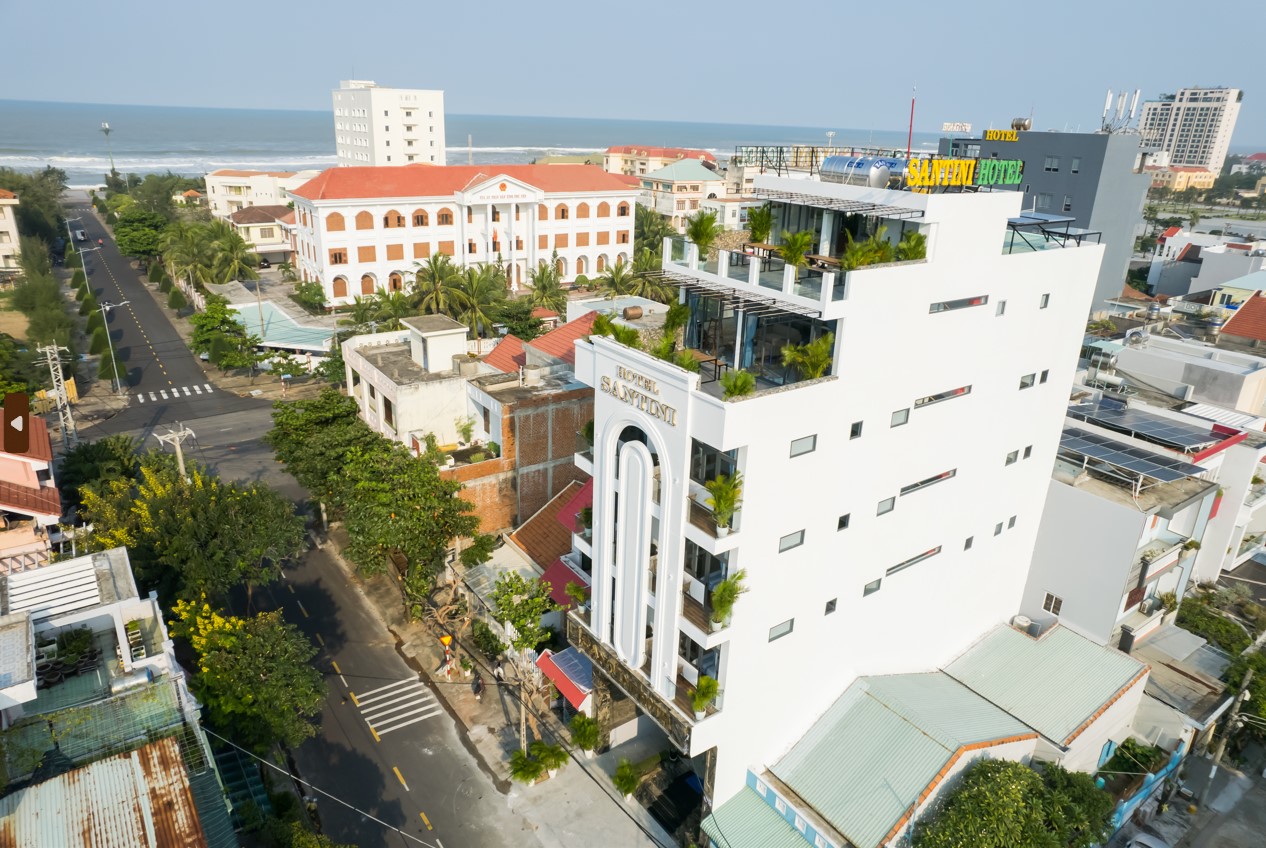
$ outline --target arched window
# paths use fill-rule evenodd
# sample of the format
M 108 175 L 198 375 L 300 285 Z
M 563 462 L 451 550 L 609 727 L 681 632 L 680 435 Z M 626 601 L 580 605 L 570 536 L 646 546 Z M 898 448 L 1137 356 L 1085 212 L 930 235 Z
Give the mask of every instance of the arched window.
M 361 295 L 373 295 L 376 289 L 374 277 L 369 274 L 364 274 L 361 279 Z
M 348 282 L 345 277 L 339 276 L 334 278 L 333 283 L 333 298 L 346 298 L 348 295 Z
M 397 210 L 390 210 L 384 215 L 383 224 L 385 228 L 401 228 L 405 226 L 405 219 Z
M 451 210 L 447 208 L 442 208 L 437 214 L 437 225 L 442 226 L 451 226 L 453 223 L 453 215 Z
M 345 231 L 345 221 L 343 215 L 336 212 L 332 212 L 326 216 L 326 229 L 328 232 Z
M 627 202 L 621 202 L 618 207 L 617 212 L 617 216 L 622 217 L 627 217 L 629 214 L 629 206 Z
M 568 210 L 565 204 L 559 204 L 555 209 L 555 219 L 560 220 L 568 220 Z
M 596 260 L 596 273 L 603 273 L 606 269 L 606 255 L 600 254 Z
M 597 210 L 596 217 L 601 218 L 605 218 L 610 217 L 610 205 L 606 202 L 602 202 L 598 205 Z
M 543 221 L 548 220 L 548 207 L 541 203 L 538 207 L 538 220 Z
M 625 264 L 627 260 L 627 255 L 623 253 L 619 253 L 616 258 L 616 265 L 620 266 Z
M 566 267 L 566 260 L 562 257 L 558 257 L 555 268 L 556 272 L 560 278 L 567 276 Z
M 356 230 L 371 230 L 374 228 L 373 215 L 367 211 L 362 211 L 356 215 Z
M 576 259 L 575 273 L 579 275 L 587 273 L 587 261 L 585 257 L 581 256 Z
M 589 218 L 590 214 L 590 209 L 587 203 L 581 202 L 576 209 L 576 219 L 582 219 Z
M 413 212 L 412 218 L 413 222 L 413 226 L 418 227 L 428 226 L 429 220 L 426 211 L 422 209 L 418 209 Z
M 392 272 L 389 276 L 389 287 L 390 291 L 403 291 L 403 276 L 398 272 Z

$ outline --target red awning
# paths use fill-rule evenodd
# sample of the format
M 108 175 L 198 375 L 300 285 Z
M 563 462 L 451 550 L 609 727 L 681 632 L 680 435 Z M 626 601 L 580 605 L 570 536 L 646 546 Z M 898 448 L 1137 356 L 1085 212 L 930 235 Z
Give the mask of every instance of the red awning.
M 554 685 L 573 708 L 580 710 L 592 690 L 592 665 L 572 646 L 556 655 L 550 650 L 542 651 L 535 664 Z M 584 679 L 588 671 L 588 681 Z
M 565 609 L 569 609 L 573 604 L 572 599 L 567 595 L 565 590 L 568 583 L 574 582 L 586 587 L 590 586 L 588 578 L 574 570 L 560 558 L 547 568 L 540 580 L 549 583 L 551 590 L 551 597 L 554 601 Z
M 586 507 L 591 507 L 593 502 L 594 481 L 591 477 L 571 499 L 561 507 L 558 513 L 558 520 L 575 533 L 581 532 L 582 526 L 578 517 L 579 512 Z

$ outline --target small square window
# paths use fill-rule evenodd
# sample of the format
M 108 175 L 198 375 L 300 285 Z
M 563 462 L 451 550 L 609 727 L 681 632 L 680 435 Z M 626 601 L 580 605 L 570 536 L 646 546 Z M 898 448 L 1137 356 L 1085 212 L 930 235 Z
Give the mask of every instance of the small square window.
M 762 782 L 757 780 L 756 787 L 758 792 L 762 797 L 766 797 L 768 792 L 768 787 Z
M 1048 592 L 1044 596 L 1043 609 L 1048 612 L 1059 617 L 1062 607 L 1062 599 Z
M 881 587 L 882 579 L 878 579 L 869 583 L 864 586 L 863 595 L 865 597 L 878 591 Z
M 1012 515 L 1009 519 L 1007 524 L 1008 529 L 1014 528 L 1017 520 L 1017 516 Z
M 1001 534 L 1004 528 L 1004 524 L 1000 522 L 995 526 L 995 530 L 994 535 L 996 536 Z
M 1023 453 L 1023 458 L 1026 460 L 1030 458 L 1032 454 L 1032 445 L 1025 447 Z
M 780 539 L 779 546 L 779 552 L 781 553 L 799 546 L 803 544 L 805 535 L 804 530 L 800 530 L 793 533 L 785 535 Z
M 1015 451 L 1012 451 L 1007 454 L 1005 464 L 1008 466 L 1018 461 L 1019 455 L 1019 450 Z
M 998 300 L 996 307 L 996 316 L 1001 316 L 1005 314 L 1006 308 L 1006 300 Z
M 1050 293 L 1045 293 L 1041 295 L 1040 302 L 1040 309 L 1044 309 L 1048 308 L 1050 300 Z
M 796 828 L 803 833 L 806 829 L 806 823 L 804 819 L 800 816 L 796 815 L 794 820 Z
M 970 550 L 973 547 L 974 537 L 967 537 L 964 544 L 964 551 Z
M 793 632 L 794 626 L 794 619 L 790 619 L 770 628 L 768 640 L 770 642 L 774 641 Z
M 1026 389 L 1035 385 L 1037 374 L 1029 374 L 1022 377 L 1019 384 L 1019 389 Z
M 847 529 L 849 526 L 851 514 L 844 514 L 839 517 L 837 524 L 837 531 Z
M 909 408 L 904 408 L 893 412 L 891 418 L 891 427 L 901 426 L 907 423 L 909 419 Z
M 1040 375 L 1039 383 L 1046 383 L 1048 379 L 1049 375 L 1049 370 L 1043 370 Z
M 814 842 L 814 848 L 829 848 L 829 844 L 823 836 L 819 835 L 815 835 Z
M 854 439 L 858 438 L 862 435 L 863 427 L 863 421 L 856 421 L 858 422 L 853 422 L 850 428 L 850 439 Z
M 790 457 L 797 457 L 815 451 L 816 447 L 816 435 L 812 435 L 792 440 L 790 448 Z
M 780 798 L 775 798 L 775 806 L 780 814 L 785 814 L 786 810 L 786 803 Z
M 825 608 L 824 615 L 829 615 L 835 612 L 837 604 L 837 599 L 834 598 L 826 602 Z
M 889 497 L 879 502 L 877 508 L 877 515 L 882 515 L 894 511 L 896 497 Z

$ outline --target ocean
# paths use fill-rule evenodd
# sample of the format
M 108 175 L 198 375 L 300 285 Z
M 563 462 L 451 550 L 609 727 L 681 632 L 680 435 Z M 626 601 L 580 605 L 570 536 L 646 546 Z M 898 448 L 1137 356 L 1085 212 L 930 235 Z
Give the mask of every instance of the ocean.
M 220 168 L 295 170 L 331 167 L 335 164 L 333 118 L 330 111 L 261 110 L 79 104 L 0 100 L 0 166 L 29 172 L 50 165 L 65 170 L 71 187 L 99 186 L 113 156 L 115 167 L 122 173 L 171 172 L 195 176 Z M 703 148 L 724 159 L 739 145 L 826 144 L 828 130 L 834 130 L 836 146 L 869 145 L 904 148 L 907 132 L 822 127 L 792 127 L 652 121 L 447 114 L 448 163 L 523 164 L 545 155 L 590 153 L 618 144 Z M 938 133 L 914 133 L 915 149 L 935 149 Z M 109 140 L 99 129 L 104 121 L 110 124 Z

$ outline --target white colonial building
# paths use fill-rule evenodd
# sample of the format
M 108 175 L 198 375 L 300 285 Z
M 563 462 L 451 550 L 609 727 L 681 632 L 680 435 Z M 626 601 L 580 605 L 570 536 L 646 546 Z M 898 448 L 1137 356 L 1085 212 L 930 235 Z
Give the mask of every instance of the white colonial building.
M 18 196 L 14 193 L 0 188 L 0 275 L 9 272 L 15 272 L 19 267 L 19 235 L 16 218 L 16 213 L 19 202 Z
M 220 169 L 206 175 L 207 201 L 213 216 L 229 220 L 233 213 L 252 206 L 271 206 L 288 204 L 291 199 L 289 192 L 318 175 L 319 171 L 313 170 L 295 171 L 264 171 L 229 169 Z
M 345 80 L 332 93 L 338 163 L 342 166 L 388 166 L 422 163 L 436 165 L 446 165 L 444 91 L 388 88 L 367 80 Z
M 328 303 L 341 304 L 380 290 L 402 290 L 418 264 L 437 254 L 447 254 L 461 267 L 493 262 L 509 269 L 511 285 L 517 289 L 540 263 L 553 261 L 564 281 L 603 273 L 609 265 L 630 260 L 633 252 L 635 180 L 586 165 L 482 165 L 470 166 L 330 169 L 293 192 L 298 267 L 302 279 L 322 282 Z
M 706 259 L 684 242 L 666 242 L 663 268 L 692 312 L 684 340 L 703 366 L 696 374 L 600 336 L 576 342 L 576 376 L 595 388 L 594 446 L 575 460 L 593 478 L 592 527 L 574 537 L 577 557 L 592 580 L 591 606 L 568 617 L 568 636 L 612 685 L 633 699 L 700 768 L 713 809 L 743 790 L 750 769 L 778 761 L 859 676 L 933 672 L 1018 612 L 1057 449 L 1084 324 L 1103 251 L 1093 237 L 1057 237 L 1040 221 L 1022 218 L 1018 193 L 916 194 L 762 175 L 754 192 L 776 208 L 774 232 L 809 230 L 818 255 L 836 257 L 847 242 L 883 227 L 894 242 L 911 229 L 927 236 L 926 258 L 841 272 L 785 268 L 778 259 L 722 251 Z M 832 335 L 830 366 L 822 378 L 806 379 L 782 364 L 782 349 Z M 729 531 L 717 528 L 704 484 L 728 472 L 742 475 L 741 500 Z M 728 620 L 713 623 L 712 592 L 741 572 L 743 589 Z M 716 376 L 739 367 L 757 376 L 755 393 L 726 401 Z M 720 696 L 698 717 L 690 697 L 702 674 L 719 681 Z

